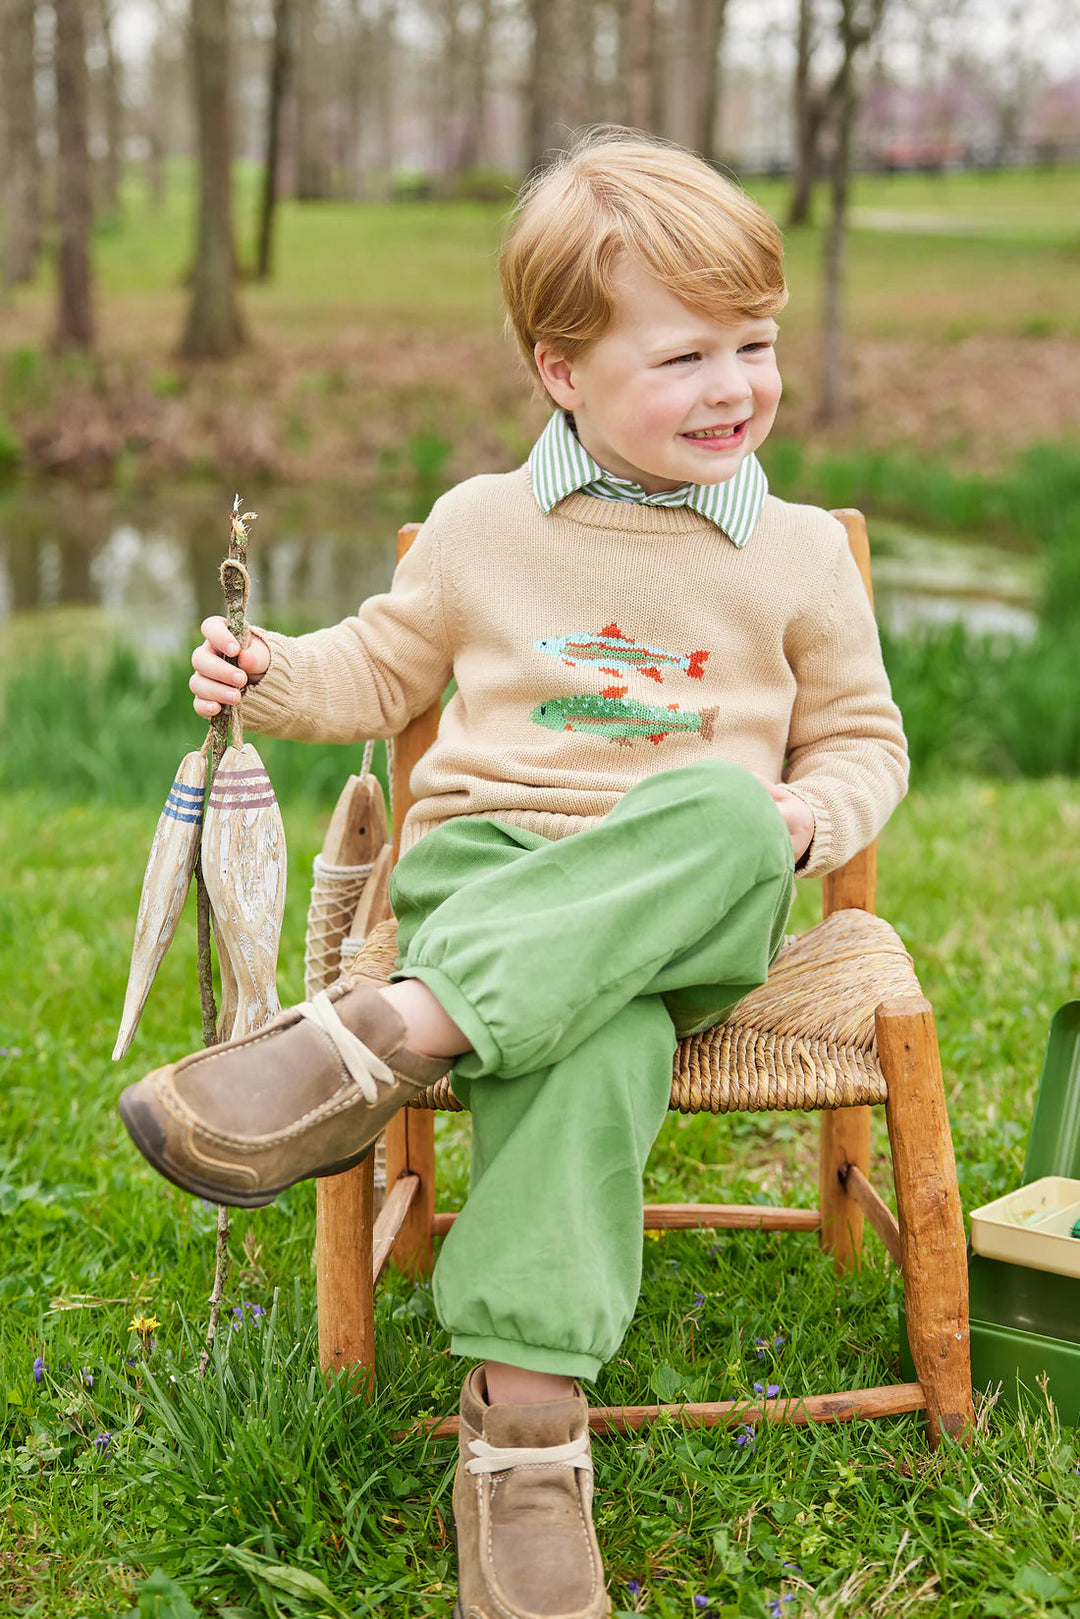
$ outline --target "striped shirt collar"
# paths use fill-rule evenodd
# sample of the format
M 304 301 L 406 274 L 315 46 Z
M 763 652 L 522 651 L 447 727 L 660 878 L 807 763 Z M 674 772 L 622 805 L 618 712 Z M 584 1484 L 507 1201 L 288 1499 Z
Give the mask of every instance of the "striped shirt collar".
M 684 484 L 673 490 L 649 495 L 634 481 L 617 477 L 600 467 L 580 443 L 564 410 L 555 411 L 529 455 L 528 464 L 533 492 L 545 514 L 568 495 L 578 490 L 598 498 L 662 506 L 685 506 L 696 511 L 716 525 L 739 549 L 747 543 L 756 525 L 769 488 L 765 473 L 754 455 L 747 456 L 731 479 L 714 485 Z

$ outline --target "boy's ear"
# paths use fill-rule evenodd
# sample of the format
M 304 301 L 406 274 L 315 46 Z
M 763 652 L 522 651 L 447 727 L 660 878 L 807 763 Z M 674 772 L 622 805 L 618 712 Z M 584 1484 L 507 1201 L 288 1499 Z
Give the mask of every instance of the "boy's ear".
M 553 400 L 561 409 L 572 410 L 580 403 L 579 391 L 574 382 L 571 363 L 542 341 L 538 341 L 534 348 L 534 358 L 542 383 Z

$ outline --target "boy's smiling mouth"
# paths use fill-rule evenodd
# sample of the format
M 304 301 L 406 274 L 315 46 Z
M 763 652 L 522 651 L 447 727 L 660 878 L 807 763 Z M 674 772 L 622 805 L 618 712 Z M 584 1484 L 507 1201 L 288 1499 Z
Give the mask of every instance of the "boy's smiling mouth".
M 726 426 L 714 426 L 690 432 L 682 433 L 681 437 L 695 442 L 706 443 L 718 441 L 728 441 L 742 433 L 748 423 L 744 421 Z

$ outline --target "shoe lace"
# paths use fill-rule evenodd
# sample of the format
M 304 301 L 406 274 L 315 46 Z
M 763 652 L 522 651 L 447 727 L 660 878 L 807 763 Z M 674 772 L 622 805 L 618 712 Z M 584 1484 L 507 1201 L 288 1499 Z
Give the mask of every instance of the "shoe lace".
M 574 1468 L 592 1470 L 593 1464 L 589 1446 L 589 1436 L 587 1432 L 566 1444 L 547 1447 L 497 1447 L 481 1439 L 469 1441 L 468 1446 L 474 1458 L 465 1462 L 466 1471 L 474 1475 L 506 1471 L 515 1467 L 566 1464 Z
M 321 991 L 311 1000 L 300 1003 L 296 1009 L 301 1015 L 311 1020 L 334 1046 L 348 1072 L 368 1102 L 374 1106 L 378 1099 L 376 1080 L 391 1084 L 395 1079 L 392 1070 L 354 1034 L 341 1021 L 326 991 Z

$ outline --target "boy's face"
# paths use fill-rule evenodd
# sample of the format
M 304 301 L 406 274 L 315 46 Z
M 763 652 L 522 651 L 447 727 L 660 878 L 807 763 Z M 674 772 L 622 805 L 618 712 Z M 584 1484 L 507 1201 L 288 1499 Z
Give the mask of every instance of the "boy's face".
M 778 328 L 771 318 L 722 323 L 688 306 L 641 268 L 624 258 L 615 276 L 615 314 L 607 330 L 571 363 L 559 357 L 554 349 L 538 342 L 535 354 L 541 377 L 557 405 L 573 412 L 579 440 L 605 470 L 640 483 L 651 494 L 687 483 L 714 484 L 731 479 L 744 459 L 764 442 L 773 424 L 782 388 L 774 350 Z

